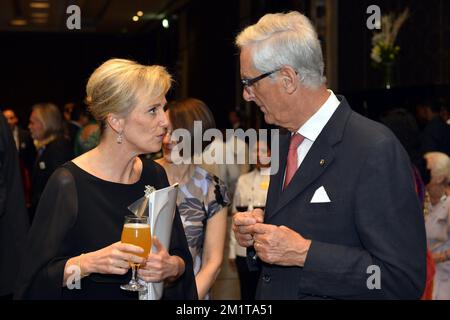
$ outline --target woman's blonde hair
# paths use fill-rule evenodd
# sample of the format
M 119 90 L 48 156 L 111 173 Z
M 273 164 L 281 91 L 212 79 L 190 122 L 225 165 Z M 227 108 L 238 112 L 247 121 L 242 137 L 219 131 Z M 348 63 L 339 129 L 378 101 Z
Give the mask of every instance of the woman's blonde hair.
M 60 111 L 57 106 L 51 103 L 39 103 L 32 106 L 32 111 L 34 111 L 37 118 L 43 125 L 44 135 L 44 139 L 48 138 L 53 135 L 55 136 L 59 136 L 63 134 L 63 127 L 62 116 Z
M 97 68 L 89 78 L 86 89 L 86 102 L 90 111 L 94 117 L 100 124 L 103 132 L 108 114 L 113 113 L 121 116 L 125 116 L 129 114 L 137 104 L 139 95 L 144 95 L 150 99 L 156 98 L 167 93 L 171 86 L 172 78 L 165 68 L 157 65 L 149 66 L 142 65 L 130 60 L 122 59 L 110 59 Z

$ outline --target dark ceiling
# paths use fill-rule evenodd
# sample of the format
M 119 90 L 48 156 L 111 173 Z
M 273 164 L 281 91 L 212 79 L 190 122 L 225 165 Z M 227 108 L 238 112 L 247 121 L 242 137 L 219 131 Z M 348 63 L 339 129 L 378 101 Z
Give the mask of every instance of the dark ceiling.
M 80 8 L 81 28 L 80 32 L 119 33 L 133 33 L 144 32 L 161 23 L 161 19 L 189 1 L 185 0 L 81 0 L 76 1 L 70 0 L 0 0 L 0 31 L 63 32 L 74 32 L 66 27 L 66 23 L 71 14 L 66 12 L 69 5 L 76 5 Z M 133 16 L 137 15 L 138 11 L 142 11 L 142 15 L 137 22 L 132 20 Z

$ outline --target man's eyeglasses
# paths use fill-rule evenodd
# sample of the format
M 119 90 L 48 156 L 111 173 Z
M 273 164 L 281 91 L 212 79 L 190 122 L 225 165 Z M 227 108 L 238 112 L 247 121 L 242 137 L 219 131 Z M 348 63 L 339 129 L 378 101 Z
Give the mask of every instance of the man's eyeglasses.
M 277 69 L 260 75 L 256 77 L 249 79 L 241 79 L 243 86 L 247 88 L 253 85 L 257 82 L 263 79 L 280 70 L 281 69 Z

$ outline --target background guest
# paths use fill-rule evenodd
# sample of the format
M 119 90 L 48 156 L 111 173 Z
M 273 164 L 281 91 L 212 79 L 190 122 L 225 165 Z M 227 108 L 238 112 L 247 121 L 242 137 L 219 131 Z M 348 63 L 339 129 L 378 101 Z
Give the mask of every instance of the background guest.
M 31 137 L 30 132 L 24 129 L 19 126 L 19 121 L 13 109 L 4 109 L 3 113 L 8 122 L 9 126 L 11 129 L 17 149 L 19 153 L 19 157 L 23 162 L 30 173 L 34 164 L 36 155 L 36 151 Z
M 37 150 L 37 154 L 36 161 L 33 168 L 32 175 L 32 194 L 30 214 L 30 221 L 33 220 L 34 214 L 41 195 L 46 185 L 49 178 L 56 169 L 67 161 L 73 158 L 73 149 L 69 141 L 64 137 L 63 132 L 62 118 L 59 110 L 54 104 L 48 103 L 41 103 L 33 106 L 29 124 L 29 128 Z
M 446 154 L 450 156 L 450 127 L 446 123 L 440 116 L 441 106 L 438 101 L 425 100 L 427 101 L 422 102 L 421 107 L 425 109 L 425 114 L 427 122 L 423 130 L 421 135 L 422 145 L 422 150 L 423 154 L 427 152 L 441 152 Z
M 0 113 L 0 262 L 0 299 L 11 299 L 18 270 L 18 266 L 29 225 L 20 173 L 18 156 L 15 144 L 12 136 L 4 117 Z
M 29 131 L 21 128 L 18 123 L 18 119 L 15 113 L 12 109 L 5 109 L 3 113 L 8 122 L 11 129 L 16 146 L 19 153 L 19 158 L 22 181 L 24 189 L 25 195 L 25 199 L 27 208 L 31 207 L 31 195 L 32 191 L 31 180 L 31 175 L 35 162 L 36 154 L 36 150 L 32 139 Z
M 198 99 L 188 98 L 170 104 L 166 112 L 169 120 L 168 132 L 163 141 L 163 157 L 157 161 L 162 165 L 166 171 L 170 184 L 176 183 L 180 184 L 177 201 L 178 208 L 180 212 L 189 246 L 194 262 L 194 270 L 199 299 L 209 299 L 211 289 L 219 273 L 223 257 L 226 229 L 227 207 L 229 203 L 226 187 L 223 182 L 198 165 L 193 164 L 194 151 L 192 146 L 194 142 L 194 121 L 201 121 L 203 132 L 215 126 L 214 118 L 207 105 Z M 172 150 L 179 141 L 172 136 L 173 131 L 182 128 L 188 130 L 191 140 L 191 154 L 185 154 L 186 150 L 183 150 L 183 156 L 190 159 L 189 163 L 175 164 L 173 156 L 179 156 Z M 201 151 L 208 145 L 204 142 Z
M 83 123 L 83 125 L 75 136 L 74 147 L 75 156 L 78 156 L 96 147 L 100 140 L 100 133 L 101 129 L 98 123 L 93 118 L 90 113 L 86 111 L 83 117 L 87 118 Z
M 266 142 L 262 141 L 258 141 L 251 149 L 251 153 L 256 161 L 255 169 L 250 172 L 239 177 L 233 199 L 232 212 L 252 210 L 257 207 L 261 208 L 265 206 L 268 188 L 270 181 L 270 156 L 270 150 Z M 229 255 L 230 264 L 233 268 L 237 267 L 240 286 L 241 300 L 254 300 L 259 275 L 259 271 L 249 269 L 246 258 L 246 248 L 239 245 L 236 240 L 234 233 L 230 228 Z
M 430 169 L 431 175 L 430 183 L 426 186 L 429 199 L 427 204 L 428 214 L 426 214 L 425 219 L 428 245 L 432 253 L 436 266 L 436 272 L 434 282 L 433 299 L 440 300 L 450 300 L 450 197 L 447 193 L 446 189 L 450 178 L 450 159 L 446 154 L 438 152 L 431 152 L 424 155 L 427 161 L 427 168 Z

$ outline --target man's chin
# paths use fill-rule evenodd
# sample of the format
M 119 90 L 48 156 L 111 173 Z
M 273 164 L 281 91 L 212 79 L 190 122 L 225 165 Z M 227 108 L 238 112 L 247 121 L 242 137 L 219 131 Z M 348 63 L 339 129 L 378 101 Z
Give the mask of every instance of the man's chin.
M 267 124 L 274 124 L 274 120 L 273 117 L 269 116 L 271 115 L 264 114 L 264 119 Z

